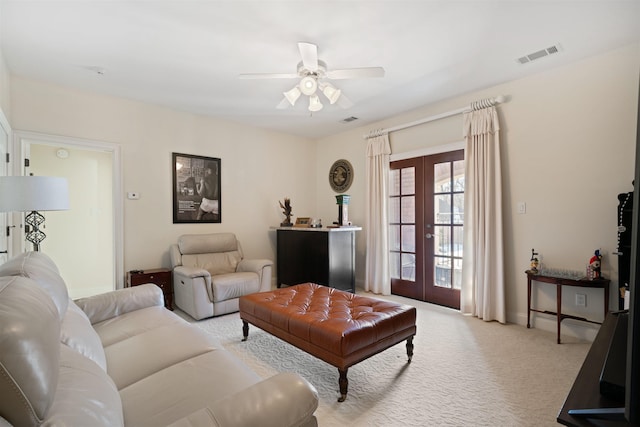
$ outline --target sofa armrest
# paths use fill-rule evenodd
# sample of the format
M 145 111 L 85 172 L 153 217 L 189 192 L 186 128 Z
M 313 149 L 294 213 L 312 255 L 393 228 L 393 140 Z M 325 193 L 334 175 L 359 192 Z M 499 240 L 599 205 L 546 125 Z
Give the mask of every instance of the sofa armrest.
M 201 277 L 205 278 L 206 282 L 210 284 L 210 276 L 211 278 L 210 272 L 205 269 L 197 267 L 192 267 L 178 266 L 173 269 L 174 276 L 176 275 L 188 278 L 194 278 Z
M 271 288 L 272 271 L 273 261 L 266 259 L 242 259 L 239 263 L 236 269 L 237 272 L 253 272 L 257 273 L 259 277 L 260 287 L 259 292 L 264 292 L 270 290 Z
M 269 267 L 273 265 L 273 261 L 266 259 L 242 259 L 238 264 L 236 271 L 241 272 L 255 272 L 260 275 L 264 268 Z
M 307 381 L 297 374 L 293 373 L 280 373 L 256 384 L 237 393 L 215 402 L 200 410 L 171 424 L 172 427 L 218 426 L 231 427 L 257 426 L 266 427 L 288 427 L 311 426 L 318 425 L 313 414 L 318 405 L 318 395 L 316 389 Z
M 164 306 L 164 298 L 162 290 L 157 286 L 153 284 L 142 285 L 126 288 L 75 300 L 74 301 L 85 313 L 93 324 L 130 312 L 144 308 L 156 306 Z

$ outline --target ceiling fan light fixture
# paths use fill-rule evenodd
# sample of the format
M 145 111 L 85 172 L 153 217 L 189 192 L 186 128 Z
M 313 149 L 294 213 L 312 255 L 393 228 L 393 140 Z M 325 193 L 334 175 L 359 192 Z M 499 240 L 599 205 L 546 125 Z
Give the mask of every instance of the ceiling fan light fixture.
M 325 95 L 330 102 L 330 104 L 333 104 L 340 98 L 341 94 L 341 90 L 336 88 L 332 85 L 327 83 L 322 89 L 323 94 Z
M 304 95 L 310 96 L 314 94 L 316 92 L 318 84 L 316 80 L 313 76 L 304 76 L 306 77 L 302 78 L 299 84 L 300 90 Z
M 314 94 L 309 97 L 309 111 L 314 112 L 316 112 L 322 110 L 323 106 L 318 96 Z
M 301 92 L 297 85 L 290 90 L 286 92 L 283 92 L 284 95 L 288 102 L 293 106 L 294 106 L 297 99 L 301 96 Z

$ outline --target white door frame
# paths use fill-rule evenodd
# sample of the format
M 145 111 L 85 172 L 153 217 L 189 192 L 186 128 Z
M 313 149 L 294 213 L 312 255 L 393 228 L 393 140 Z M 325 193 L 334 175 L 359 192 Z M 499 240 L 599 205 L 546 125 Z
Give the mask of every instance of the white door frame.
M 12 256 L 12 249 L 11 240 L 7 235 L 7 231 L 13 224 L 13 213 L 8 213 L 0 212 L 0 251 L 7 253 L 0 253 L 0 264 Z M 2 110 L 0 108 L 0 132 L 4 133 L 6 138 L 6 152 L 8 163 L 5 158 L 0 158 L 0 162 L 2 162 L 4 166 L 1 170 L 0 175 L 11 175 L 11 164 L 10 160 L 12 159 L 12 131 L 8 121 Z
M 113 217 L 114 222 L 113 226 L 114 234 L 113 238 L 114 246 L 113 250 L 115 271 L 114 276 L 116 281 L 114 289 L 120 289 L 124 287 L 124 259 L 123 208 L 123 193 L 121 148 L 119 144 L 64 136 L 58 136 L 27 131 L 13 131 L 14 153 L 21 152 L 19 161 L 13 161 L 14 175 L 23 175 L 25 159 L 29 157 L 29 147 L 32 142 L 41 145 L 49 145 L 57 147 L 64 147 L 88 150 L 96 150 L 111 153 L 113 168 Z M 21 233 L 14 233 L 14 245 L 19 244 L 24 251 L 24 228 L 20 227 Z M 17 243 L 15 235 L 21 235 Z

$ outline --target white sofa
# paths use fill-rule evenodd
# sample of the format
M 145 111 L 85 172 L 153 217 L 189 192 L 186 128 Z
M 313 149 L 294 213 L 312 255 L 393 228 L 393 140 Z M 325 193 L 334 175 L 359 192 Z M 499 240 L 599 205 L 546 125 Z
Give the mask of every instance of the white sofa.
M 189 234 L 180 236 L 177 243 L 170 247 L 170 256 L 173 272 L 174 302 L 176 306 L 197 320 L 239 311 L 239 296 L 271 290 L 272 261 L 265 259 L 244 259 L 241 246 L 234 233 L 212 233 L 210 234 Z
M 306 380 L 294 373 L 282 373 L 263 380 L 219 345 L 213 337 L 164 308 L 162 291 L 156 285 L 149 284 L 128 288 L 74 301 L 69 299 L 65 284 L 52 260 L 40 252 L 28 252 L 11 259 L 0 268 L 0 425 L 31 426 L 174 426 L 178 427 L 213 426 L 316 426 L 314 412 L 317 407 L 317 392 Z M 240 322 L 237 339 L 242 339 Z

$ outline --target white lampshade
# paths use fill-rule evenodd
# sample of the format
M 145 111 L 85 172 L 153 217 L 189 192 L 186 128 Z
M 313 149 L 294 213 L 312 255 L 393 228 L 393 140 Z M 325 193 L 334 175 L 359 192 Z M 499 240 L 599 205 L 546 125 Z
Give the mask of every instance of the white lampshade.
M 309 98 L 309 111 L 315 112 L 319 111 L 323 108 L 323 104 L 321 103 L 319 98 L 318 95 L 311 95 Z
M 301 92 L 297 85 L 290 90 L 286 92 L 283 92 L 283 93 L 285 97 L 292 106 L 294 106 L 297 99 L 301 96 Z
M 312 95 L 316 92 L 317 88 L 317 82 L 315 78 L 311 76 L 307 76 L 303 78 L 302 78 L 299 84 L 300 89 L 302 93 L 308 96 Z
M 334 104 L 339 98 L 341 95 L 341 90 L 336 88 L 330 84 L 327 83 L 322 89 L 323 93 L 327 98 L 330 102 L 330 104 Z
M 18 212 L 41 211 L 69 210 L 69 201 L 68 184 L 66 178 L 41 176 L 6 176 L 0 178 L 0 212 Z

